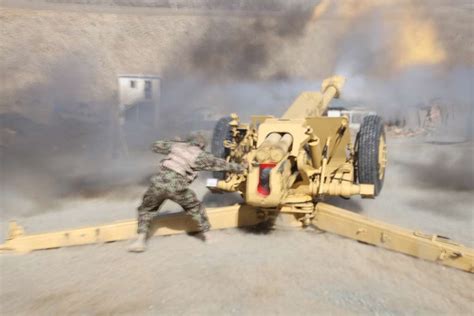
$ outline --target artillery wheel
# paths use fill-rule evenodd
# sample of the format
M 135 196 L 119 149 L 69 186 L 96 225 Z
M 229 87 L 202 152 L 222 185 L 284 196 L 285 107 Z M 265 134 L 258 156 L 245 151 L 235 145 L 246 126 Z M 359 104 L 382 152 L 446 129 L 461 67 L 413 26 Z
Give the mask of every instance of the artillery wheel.
M 231 131 L 231 127 L 229 124 L 233 118 L 228 117 L 224 117 L 219 119 L 214 127 L 211 145 L 211 152 L 214 156 L 222 159 L 226 159 L 229 154 L 229 149 L 224 147 L 224 141 L 232 139 Z M 213 174 L 214 177 L 221 180 L 225 178 L 225 172 L 219 171 L 214 171 Z
M 376 197 L 379 194 L 383 186 L 384 179 L 387 160 L 387 153 L 384 126 L 381 117 L 374 115 L 370 115 L 364 118 L 357 136 L 356 145 L 356 167 L 358 182 L 361 184 L 370 184 L 374 185 L 374 193 Z

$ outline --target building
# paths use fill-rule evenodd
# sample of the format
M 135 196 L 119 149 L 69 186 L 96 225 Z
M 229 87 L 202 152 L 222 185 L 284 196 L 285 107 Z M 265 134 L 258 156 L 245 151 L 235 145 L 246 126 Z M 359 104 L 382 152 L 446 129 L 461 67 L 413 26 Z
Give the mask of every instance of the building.
M 134 125 L 136 124 L 145 125 L 149 127 L 157 127 L 158 122 L 160 93 L 160 87 L 161 81 L 160 77 L 152 75 L 118 75 L 119 97 L 119 113 L 122 126 L 123 125 L 131 124 Z

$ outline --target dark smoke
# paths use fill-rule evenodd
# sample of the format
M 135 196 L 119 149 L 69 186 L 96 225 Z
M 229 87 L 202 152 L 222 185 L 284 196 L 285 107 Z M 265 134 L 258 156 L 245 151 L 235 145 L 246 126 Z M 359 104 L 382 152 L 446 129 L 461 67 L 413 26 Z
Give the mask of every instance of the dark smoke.
M 258 17 L 248 24 L 246 23 L 236 26 L 220 19 L 216 20 L 210 20 L 204 38 L 189 49 L 193 70 L 208 80 L 236 80 L 263 79 L 261 71 L 273 60 L 279 49 L 278 44 L 281 40 L 294 41 L 303 35 L 312 13 L 310 8 L 301 8 L 292 8 L 278 16 L 270 18 Z M 285 77 L 285 67 L 276 70 L 273 76 L 280 78 Z
M 413 185 L 429 192 L 431 192 L 428 199 L 426 195 L 420 194 L 415 194 L 406 201 L 416 209 L 433 213 L 442 216 L 467 221 L 472 221 L 472 194 L 474 191 L 474 165 L 472 144 L 466 143 L 464 144 L 452 144 L 438 145 L 435 150 L 429 151 L 420 150 L 418 155 L 421 159 L 408 160 L 404 161 L 397 161 L 400 167 L 408 171 L 408 178 Z
M 431 162 L 424 161 L 420 162 L 400 162 L 411 171 L 412 181 L 417 184 L 425 188 L 440 189 L 447 191 L 474 191 L 474 162 L 473 158 L 474 151 L 470 148 L 462 148 L 460 156 L 456 151 L 457 146 L 447 145 L 451 147 L 453 152 L 449 153 L 443 152 L 439 153 Z
M 111 100 L 102 100 L 94 97 L 86 86 L 99 78 L 95 70 L 94 63 L 84 56 L 69 56 L 56 64 L 48 73 L 47 80 L 16 92 L 19 100 L 25 101 L 24 114 L 9 112 L 0 114 L 0 131 L 2 135 L 1 151 L 2 205 L 2 216 L 28 215 L 54 208 L 60 200 L 77 197 L 94 198 L 142 182 L 144 177 L 150 173 L 149 163 L 144 163 L 142 157 L 118 157 L 115 150 L 116 134 L 113 109 L 117 105 Z M 29 118 L 28 114 L 35 113 L 36 108 L 46 108 L 48 115 L 41 124 Z
M 115 118 L 116 101 L 113 95 L 104 97 L 101 90 L 105 83 L 103 69 L 98 70 L 105 57 L 100 62 L 92 57 L 71 52 L 67 54 L 45 76 L 47 80 L 16 91 L 18 99 L 28 106 L 26 112 L 34 113 L 41 109 L 52 115 L 45 125 L 29 119 L 30 115 L 6 113 L 0 117 L 2 137 L 2 209 L 17 212 L 29 213 L 49 207 L 58 200 L 74 196 L 95 197 L 136 184 L 142 184 L 153 169 L 153 163 L 158 158 L 142 151 L 120 159 Z M 144 131 L 137 125 L 138 140 L 144 144 L 155 138 L 169 138 L 196 130 L 210 130 L 217 119 L 232 112 L 238 112 L 246 122 L 252 114 L 280 115 L 302 90 L 318 90 L 321 78 L 309 75 L 303 78 L 293 75 L 292 68 L 302 50 L 295 50 L 292 61 L 280 61 L 282 44 L 293 46 L 307 35 L 313 7 L 318 1 L 207 1 L 197 2 L 175 1 L 178 5 L 212 9 L 257 10 L 237 22 L 209 16 L 207 24 L 199 25 L 207 30 L 201 39 L 190 38 L 189 42 L 176 44 L 178 50 L 184 51 L 162 71 L 161 125 L 159 131 Z M 336 41 L 335 46 L 325 38 L 321 39 L 328 55 L 337 56 L 333 72 L 349 77 L 342 95 L 347 106 L 361 105 L 376 110 L 386 118 L 403 114 L 405 110 L 423 104 L 436 97 L 442 98 L 457 108 L 472 108 L 473 68 L 457 55 L 447 65 L 436 65 L 411 67 L 399 73 L 384 74 L 391 61 L 390 46 L 395 30 L 390 28 L 377 9 L 357 19 L 347 33 L 340 36 L 326 23 L 321 23 Z M 448 190 L 472 190 L 472 177 L 463 177 L 463 171 L 450 172 L 436 169 L 445 181 L 441 181 L 430 173 L 436 166 L 414 165 L 414 170 L 421 173 L 415 178 L 423 185 L 446 185 Z M 144 5 L 153 1 L 101 1 L 109 5 Z M 447 25 L 443 25 L 442 40 L 453 39 Z M 330 62 L 330 58 L 314 56 L 315 65 Z M 107 76 L 115 76 L 116 69 L 109 66 Z M 452 156 L 440 158 L 439 164 L 451 160 Z M 472 29 L 464 43 L 472 43 Z M 271 14 L 259 15 L 260 10 L 272 10 Z M 304 48 L 303 54 L 313 54 L 312 49 Z M 19 201 L 25 202 L 19 211 Z
M 180 64 L 171 63 L 163 72 L 163 94 L 161 115 L 164 119 L 158 131 L 143 130 L 142 126 L 131 126 L 141 148 L 126 158 L 123 148 L 117 145 L 116 96 L 104 96 L 102 89 L 106 82 L 98 61 L 86 53 L 69 52 L 44 74 L 44 80 L 15 91 L 12 98 L 21 102 L 22 113 L 4 113 L 0 116 L 2 137 L 2 216 L 19 215 L 28 215 L 53 208 L 61 200 L 78 197 L 95 198 L 125 189 L 129 186 L 146 184 L 146 179 L 153 171 L 153 163 L 157 158 L 148 152 L 147 144 L 158 137 L 163 138 L 186 134 L 193 130 L 211 129 L 218 115 L 226 115 L 234 111 L 246 114 L 257 106 L 261 106 L 262 114 L 275 111 L 275 99 L 283 107 L 289 94 L 292 98 L 296 92 L 281 92 L 273 87 L 274 83 L 255 89 L 252 85 L 262 76 L 260 72 L 278 52 L 275 39 L 296 40 L 303 35 L 310 15 L 309 6 L 294 6 L 288 11 L 281 11 L 281 7 L 288 8 L 284 1 L 274 2 L 274 7 L 261 3 L 257 10 L 280 10 L 270 18 L 256 17 L 242 20 L 250 22 L 228 24 L 222 19 L 209 18 L 206 35 L 186 48 L 185 60 L 190 62 L 192 70 L 183 70 Z M 279 66 L 274 76 L 283 78 L 288 69 Z M 257 95 L 266 95 L 262 101 L 253 101 Z M 44 116 L 41 124 L 36 121 L 36 116 Z M 115 5 L 111 1 L 93 4 Z M 239 9 L 244 9 L 253 5 L 247 4 Z
M 163 120 L 160 124 L 160 136 L 167 138 L 188 133 L 194 130 L 211 130 L 218 119 L 234 112 L 238 114 L 243 122 L 247 122 L 252 115 L 281 115 L 301 91 L 314 89 L 320 83 L 301 80 L 283 81 L 279 80 L 257 81 L 252 80 L 246 81 L 234 81 L 219 83 L 206 81 L 206 78 L 189 76 L 185 78 L 177 78 L 173 80 L 164 81 L 162 98 L 163 104 L 161 117 L 173 117 L 175 120 Z
M 193 67 L 205 77 L 215 78 L 233 76 L 237 78 L 247 78 L 257 76 L 260 67 L 264 65 L 269 57 L 268 53 L 266 40 L 262 40 L 266 35 L 267 31 L 258 20 L 249 28 L 241 29 L 235 29 L 226 25 L 222 22 L 215 25 L 209 26 L 205 39 L 194 48 L 191 53 L 191 59 Z
M 290 70 L 287 65 L 279 65 L 275 63 L 281 43 L 296 43 L 304 34 L 311 17 L 313 1 L 309 1 L 306 5 L 286 6 L 287 10 L 282 11 L 278 15 L 249 17 L 238 22 L 209 17 L 204 37 L 179 49 L 185 51 L 183 59 L 190 61 L 190 69 L 184 69 L 178 64 L 169 64 L 163 75 L 162 92 L 162 110 L 161 117 L 176 117 L 174 121 L 165 120 L 161 123 L 160 136 L 170 137 L 198 129 L 211 130 L 216 120 L 233 112 L 237 112 L 245 121 L 253 114 L 281 114 L 302 89 L 314 89 L 315 84 L 294 78 L 290 81 L 287 74 Z M 265 74 L 264 70 L 271 64 L 273 73 Z

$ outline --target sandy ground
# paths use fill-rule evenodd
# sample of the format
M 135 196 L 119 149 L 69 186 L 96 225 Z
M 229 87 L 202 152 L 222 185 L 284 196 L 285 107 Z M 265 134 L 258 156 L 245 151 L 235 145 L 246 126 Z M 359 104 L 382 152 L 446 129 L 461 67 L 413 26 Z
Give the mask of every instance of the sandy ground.
M 136 255 L 125 252 L 126 242 L 42 251 L 20 256 L 1 255 L 0 308 L 4 315 L 44 315 L 63 314 L 108 315 L 116 314 L 207 315 L 239 314 L 248 315 L 278 314 L 282 315 L 337 314 L 434 314 L 471 315 L 474 311 L 474 276 L 467 273 L 362 244 L 330 234 L 311 230 L 302 231 L 276 230 L 266 234 L 258 234 L 236 229 L 210 232 L 207 242 L 183 235 L 151 239 L 148 252 Z M 472 157 L 472 143 L 439 145 L 426 143 L 419 139 L 390 139 L 390 164 L 383 193 L 375 200 L 354 199 L 335 203 L 371 217 L 409 228 L 442 234 L 468 245 L 474 246 L 473 226 Z M 140 187 L 129 191 L 128 200 L 92 200 L 71 202 L 60 210 L 19 219 L 28 231 L 41 231 L 56 228 L 73 227 L 132 217 L 140 196 Z M 471 166 L 460 173 L 457 164 L 466 157 Z M 2 221 L 2 234 L 6 233 L 6 221 Z M 170 203 L 165 209 L 175 208 Z

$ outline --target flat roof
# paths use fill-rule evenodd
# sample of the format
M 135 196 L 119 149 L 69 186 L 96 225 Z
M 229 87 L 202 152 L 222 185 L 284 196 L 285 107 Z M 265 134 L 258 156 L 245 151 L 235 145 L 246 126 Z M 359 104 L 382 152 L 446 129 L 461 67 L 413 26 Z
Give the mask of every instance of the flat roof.
M 156 75 L 135 74 L 120 74 L 119 73 L 118 78 L 127 78 L 144 79 L 160 79 L 161 81 L 161 77 L 160 77 Z

